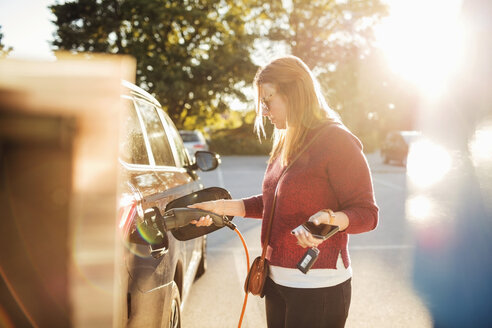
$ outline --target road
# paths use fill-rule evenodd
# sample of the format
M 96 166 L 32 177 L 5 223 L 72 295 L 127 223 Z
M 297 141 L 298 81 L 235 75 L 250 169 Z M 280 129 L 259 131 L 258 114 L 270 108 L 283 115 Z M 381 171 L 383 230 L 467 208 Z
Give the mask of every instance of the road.
M 411 277 L 413 245 L 413 233 L 411 227 L 405 219 L 405 203 L 406 189 L 405 168 L 397 166 L 381 164 L 378 154 L 368 154 L 368 159 L 372 173 L 377 202 L 380 209 L 380 220 L 377 229 L 369 233 L 350 236 L 349 250 L 351 255 L 353 271 L 352 288 L 352 302 L 346 327 L 417 327 L 421 328 L 432 327 L 432 322 L 428 311 L 412 287 Z M 225 228 L 208 235 L 208 268 L 206 274 L 196 281 L 186 302 L 183 317 L 183 327 L 237 327 L 244 295 L 243 286 L 247 268 L 244 251 L 240 240 L 234 232 Z M 218 170 L 201 174 L 202 180 L 205 186 L 220 186 L 229 190 L 233 198 L 240 198 L 260 193 L 267 157 L 238 157 L 230 156 L 222 158 L 222 164 Z M 245 239 L 252 259 L 260 254 L 260 221 L 251 219 L 235 218 L 234 220 Z M 266 327 L 264 300 L 250 295 L 248 301 L 243 327 Z

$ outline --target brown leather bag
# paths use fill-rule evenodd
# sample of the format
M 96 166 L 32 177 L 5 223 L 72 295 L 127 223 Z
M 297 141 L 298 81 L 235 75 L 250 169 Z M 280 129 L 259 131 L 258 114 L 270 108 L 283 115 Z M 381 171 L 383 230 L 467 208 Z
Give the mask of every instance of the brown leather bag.
M 262 297 L 265 295 L 263 291 L 265 282 L 269 274 L 269 267 L 268 260 L 261 256 L 257 256 L 253 262 L 246 278 L 244 289 L 246 293 L 249 292 L 254 295 Z
M 296 156 L 290 163 L 282 173 L 278 181 L 274 195 L 272 207 L 268 223 L 266 237 L 262 247 L 262 254 L 254 260 L 249 270 L 245 281 L 244 288 L 245 293 L 251 292 L 250 293 L 264 298 L 264 287 L 266 279 L 269 274 L 269 265 L 268 261 L 265 257 L 269 242 L 273 218 L 276 204 L 277 192 L 280 181 L 290 167 L 300 156 L 314 141 L 323 130 L 322 128 Z

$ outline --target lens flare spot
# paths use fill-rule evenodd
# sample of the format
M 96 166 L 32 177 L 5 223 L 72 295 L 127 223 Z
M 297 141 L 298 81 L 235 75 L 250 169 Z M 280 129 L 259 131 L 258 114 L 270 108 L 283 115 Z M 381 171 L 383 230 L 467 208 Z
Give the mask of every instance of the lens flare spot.
M 414 196 L 416 197 L 409 198 L 406 202 L 406 207 L 407 217 L 410 221 L 417 222 L 423 222 L 429 219 L 433 211 L 433 207 L 432 202 L 428 197 L 424 196 Z
M 464 39 L 464 28 L 458 19 L 462 0 L 416 0 L 412 1 L 394 0 L 390 3 L 390 13 L 375 29 L 376 40 L 379 47 L 384 53 L 392 70 L 418 86 L 426 96 L 432 97 L 441 93 L 446 80 L 456 71 L 463 61 L 462 54 Z
M 480 166 L 487 163 L 492 163 L 492 123 L 490 123 L 485 126 L 481 128 L 477 129 L 469 144 L 469 147 L 473 163 L 477 166 Z
M 442 180 L 445 175 L 450 171 L 452 162 L 449 152 L 443 147 L 438 144 L 427 139 L 421 139 L 411 144 L 408 158 L 407 171 L 407 175 L 410 181 L 416 186 L 422 188 L 427 188 Z
M 152 231 L 143 227 L 145 226 L 141 225 L 139 225 L 138 224 L 137 229 L 140 235 L 145 241 L 150 243 L 153 239 L 153 237 L 151 232 Z

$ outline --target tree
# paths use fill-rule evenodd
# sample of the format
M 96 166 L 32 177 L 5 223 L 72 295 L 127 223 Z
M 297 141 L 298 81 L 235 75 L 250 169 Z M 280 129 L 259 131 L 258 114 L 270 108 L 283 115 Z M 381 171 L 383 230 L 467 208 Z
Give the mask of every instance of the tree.
M 328 98 L 331 106 L 342 116 L 344 123 L 352 129 L 364 142 L 365 150 L 370 152 L 376 148 L 384 136 L 391 130 L 407 130 L 412 129 L 419 100 L 418 91 L 413 85 L 391 71 L 383 54 L 377 49 L 373 49 L 371 53 L 361 58 L 356 53 L 349 57 L 346 57 L 343 64 L 338 65 L 336 70 L 321 74 L 320 79 L 325 89 L 329 90 Z
M 4 58 L 14 49 L 11 47 L 6 47 L 2 42 L 3 34 L 1 31 L 1 24 L 0 26 L 0 58 Z
M 374 44 L 374 38 L 373 28 L 388 12 L 387 7 L 382 0 L 292 0 L 288 2 L 275 1 L 264 5 L 264 14 L 268 16 L 271 26 L 265 34 L 266 38 L 286 46 L 292 54 L 301 58 L 316 74 L 332 108 L 339 112 L 344 122 L 357 134 L 364 133 L 363 129 L 367 127 L 369 113 L 375 109 L 365 106 L 369 103 L 387 102 L 388 99 L 372 99 L 369 92 L 365 92 L 365 81 L 361 81 L 362 70 L 366 63 L 365 58 L 371 54 Z
M 284 42 L 291 50 L 292 54 L 303 59 L 311 69 L 316 68 L 322 71 L 326 71 L 329 64 L 335 64 L 358 49 L 366 49 L 374 39 L 372 27 L 378 22 L 380 18 L 387 14 L 387 8 L 382 0 L 293 0 L 287 5 L 283 5 L 288 1 L 275 1 L 265 7 L 272 22 L 272 26 L 266 35 L 270 40 Z
M 226 98 L 233 96 L 245 101 L 247 99 L 240 89 L 246 82 L 251 80 L 255 67 L 250 58 L 250 52 L 255 35 L 248 32 L 246 25 L 248 18 L 252 17 L 251 4 L 247 1 L 219 0 L 79 0 L 50 6 L 56 18 L 57 30 L 53 44 L 57 49 L 69 50 L 73 52 L 94 52 L 128 54 L 137 58 L 137 84 L 155 95 L 178 127 L 196 128 L 204 125 L 206 121 L 214 115 L 228 110 Z

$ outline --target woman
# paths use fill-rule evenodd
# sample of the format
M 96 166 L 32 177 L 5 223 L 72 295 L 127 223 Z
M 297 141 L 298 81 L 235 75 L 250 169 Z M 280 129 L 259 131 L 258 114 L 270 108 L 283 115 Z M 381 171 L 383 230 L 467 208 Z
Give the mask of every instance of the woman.
M 375 203 L 370 172 L 359 140 L 344 127 L 327 105 L 316 81 L 308 67 L 298 57 L 286 56 L 273 61 L 258 71 L 254 81 L 258 96 L 256 129 L 259 135 L 263 129 L 261 116 L 266 116 L 274 126 L 274 142 L 263 183 L 262 194 L 245 199 L 212 201 L 196 204 L 191 206 L 220 214 L 256 218 L 264 218 L 262 226 L 262 243 L 265 237 L 268 218 L 278 182 L 277 197 L 270 239 L 267 252 L 270 265 L 270 274 L 265 286 L 265 302 L 268 327 L 344 327 L 351 299 L 351 279 L 352 273 L 348 250 L 348 234 L 362 233 L 375 229 L 378 221 L 378 208 Z M 339 226 L 341 231 L 325 241 L 315 238 L 300 225 L 308 220 L 316 224 L 325 223 Z M 306 275 L 295 267 L 304 254 L 306 247 L 318 247 L 320 253 L 313 267 Z M 279 182 L 283 170 L 312 138 L 316 138 L 293 164 Z M 197 226 L 209 225 L 213 222 L 207 215 L 194 222 Z

